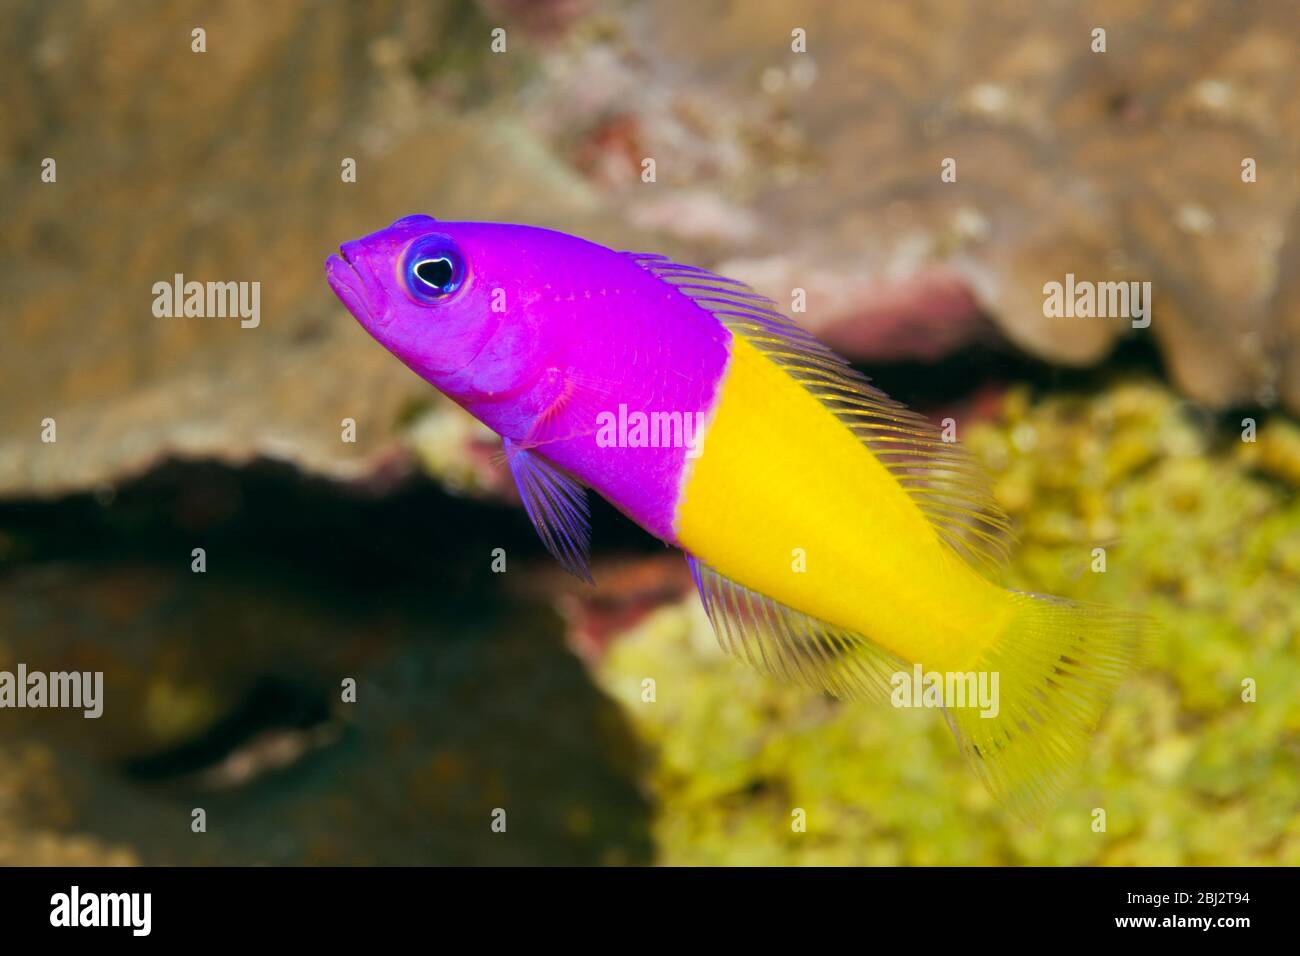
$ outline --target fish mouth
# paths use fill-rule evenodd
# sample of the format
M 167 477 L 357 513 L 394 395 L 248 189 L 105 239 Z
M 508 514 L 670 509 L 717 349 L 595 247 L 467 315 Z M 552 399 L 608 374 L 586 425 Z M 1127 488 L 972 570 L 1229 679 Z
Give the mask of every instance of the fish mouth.
M 340 247 L 339 254 L 329 256 L 326 263 L 326 278 L 333 291 L 359 322 L 368 329 L 379 328 L 386 324 L 389 317 L 388 310 L 382 306 L 384 299 L 382 290 L 368 269 L 357 267 L 356 243 L 345 243 Z

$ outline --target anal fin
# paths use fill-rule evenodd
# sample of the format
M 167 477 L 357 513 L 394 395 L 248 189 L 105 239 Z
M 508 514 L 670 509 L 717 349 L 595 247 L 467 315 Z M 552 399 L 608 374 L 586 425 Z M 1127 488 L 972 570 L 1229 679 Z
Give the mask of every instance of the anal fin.
M 741 586 L 689 554 L 688 560 L 701 600 L 723 650 L 770 676 L 826 691 L 837 697 L 855 699 L 868 697 L 887 700 L 891 694 L 891 675 L 907 668 L 898 658 L 861 635 L 837 627 L 793 609 L 759 593 Z

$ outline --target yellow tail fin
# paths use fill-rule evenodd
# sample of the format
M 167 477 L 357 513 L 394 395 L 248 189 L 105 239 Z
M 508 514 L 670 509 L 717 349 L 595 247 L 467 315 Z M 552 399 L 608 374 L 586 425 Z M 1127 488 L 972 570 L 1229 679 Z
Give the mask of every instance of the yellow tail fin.
M 946 713 L 961 750 L 995 796 L 1018 814 L 1032 819 L 1048 807 L 1085 756 L 1089 740 L 1114 689 L 1140 661 L 1153 626 L 1151 619 L 1101 606 L 1080 604 L 1049 596 L 1009 592 L 1019 609 L 1001 637 L 991 645 L 977 669 L 998 674 L 999 692 L 997 715 L 985 717 L 978 708 L 949 708 Z

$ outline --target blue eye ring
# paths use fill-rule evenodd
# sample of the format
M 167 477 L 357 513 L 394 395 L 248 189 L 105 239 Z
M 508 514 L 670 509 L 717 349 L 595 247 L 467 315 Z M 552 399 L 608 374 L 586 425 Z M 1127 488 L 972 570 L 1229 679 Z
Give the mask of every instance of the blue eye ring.
M 455 293 L 464 284 L 465 274 L 464 259 L 449 236 L 424 236 L 412 244 L 405 256 L 403 272 L 406 289 L 418 301 L 427 303 L 443 300 Z

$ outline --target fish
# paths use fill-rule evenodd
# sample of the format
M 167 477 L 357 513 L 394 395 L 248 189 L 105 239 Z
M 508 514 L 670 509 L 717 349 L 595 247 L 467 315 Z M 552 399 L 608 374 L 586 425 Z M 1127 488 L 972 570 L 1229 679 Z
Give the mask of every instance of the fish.
M 413 214 L 342 246 L 325 261 L 328 285 L 368 334 L 405 365 L 500 436 L 506 464 L 543 545 L 567 571 L 592 584 L 589 494 L 597 493 L 652 536 L 682 551 L 721 648 L 764 674 L 849 700 L 873 698 L 908 704 L 899 679 L 925 675 L 926 698 L 941 705 L 961 753 L 997 800 L 1014 812 L 1033 819 L 1053 805 L 1086 758 L 1090 739 L 1118 685 L 1139 665 L 1152 634 L 1152 621 L 1137 613 L 1005 588 L 999 582 L 1014 545 L 1014 530 L 977 458 L 920 414 L 893 400 L 765 297 L 740 281 L 657 254 L 618 251 L 567 233 L 521 224 L 453 221 Z M 955 699 L 978 678 L 981 690 L 996 689 L 996 706 Z

